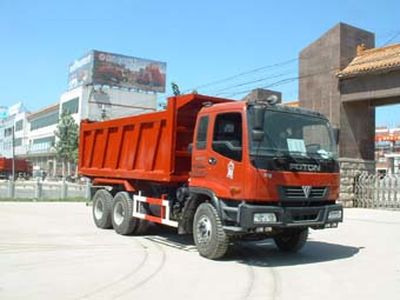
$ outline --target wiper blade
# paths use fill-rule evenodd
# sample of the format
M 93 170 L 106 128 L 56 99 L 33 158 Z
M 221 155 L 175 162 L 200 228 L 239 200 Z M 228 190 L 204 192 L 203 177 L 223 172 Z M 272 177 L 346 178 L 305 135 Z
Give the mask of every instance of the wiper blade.
M 313 160 L 318 166 L 320 163 L 320 161 L 314 157 L 313 157 L 310 155 L 305 156 L 309 159 Z
M 276 154 L 273 158 L 275 160 L 284 158 L 282 159 L 290 159 L 294 161 L 296 163 L 300 162 L 293 156 L 286 153 L 287 154 L 285 154 L 281 152 L 277 153 Z
M 320 161 L 314 157 L 311 156 L 304 153 L 302 153 L 299 155 L 300 153 L 289 153 L 285 154 L 283 153 L 279 153 L 279 154 L 274 156 L 273 159 L 280 159 L 284 158 L 286 159 L 290 159 L 296 163 L 298 163 L 300 162 L 299 158 L 306 159 L 311 159 L 315 164 L 319 165 L 320 163 Z

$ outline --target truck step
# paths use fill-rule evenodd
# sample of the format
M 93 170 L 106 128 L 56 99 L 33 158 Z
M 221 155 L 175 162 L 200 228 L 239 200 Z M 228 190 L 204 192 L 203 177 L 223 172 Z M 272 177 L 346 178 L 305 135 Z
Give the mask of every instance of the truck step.
M 170 217 L 170 203 L 168 200 L 143 196 L 139 195 L 133 195 L 133 212 L 132 216 L 141 219 L 156 223 L 165 225 L 177 228 L 179 223 L 176 221 L 170 220 L 169 215 Z M 141 207 L 141 203 L 147 203 L 152 205 L 156 205 L 160 206 L 161 210 L 161 215 L 160 217 L 147 214 L 143 213 L 140 209 Z

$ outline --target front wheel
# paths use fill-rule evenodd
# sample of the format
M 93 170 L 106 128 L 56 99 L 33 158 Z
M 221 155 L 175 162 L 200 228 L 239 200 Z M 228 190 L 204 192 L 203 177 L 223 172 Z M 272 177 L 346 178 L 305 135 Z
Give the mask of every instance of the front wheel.
M 197 209 L 194 217 L 193 228 L 193 237 L 197 248 L 200 255 L 210 259 L 218 259 L 225 255 L 227 251 L 229 243 L 229 239 L 224 230 L 223 229 L 222 223 L 215 208 L 210 203 L 201 203 Z
M 304 228 L 306 229 L 294 229 L 286 230 L 274 237 L 274 241 L 277 246 L 281 251 L 290 252 L 296 252 L 302 248 L 303 248 L 307 240 L 308 236 L 308 228 Z

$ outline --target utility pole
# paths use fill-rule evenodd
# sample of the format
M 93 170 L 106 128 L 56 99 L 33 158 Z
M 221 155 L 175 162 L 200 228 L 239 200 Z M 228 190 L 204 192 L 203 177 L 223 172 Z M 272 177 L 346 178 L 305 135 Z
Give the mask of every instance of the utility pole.
M 9 178 L 8 184 L 9 182 L 8 191 L 8 196 L 10 199 L 14 199 L 15 195 L 15 158 L 14 139 L 14 125 L 13 123 L 12 130 L 12 137 L 11 135 L 12 140 L 11 144 L 12 148 L 12 178 Z
M 15 124 L 13 124 L 12 129 L 12 178 L 13 182 L 15 179 L 15 149 L 14 145 L 16 144 L 14 142 L 15 138 Z

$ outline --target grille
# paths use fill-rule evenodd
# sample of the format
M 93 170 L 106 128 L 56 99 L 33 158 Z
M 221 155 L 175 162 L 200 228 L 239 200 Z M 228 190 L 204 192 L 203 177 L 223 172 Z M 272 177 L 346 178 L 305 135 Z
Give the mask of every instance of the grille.
M 282 187 L 283 197 L 287 199 L 320 199 L 324 197 L 326 193 L 327 188 L 325 187 L 311 187 L 310 192 L 309 190 L 309 195 L 307 198 L 302 186 L 294 186 L 296 187 L 291 186 L 293 187 Z

